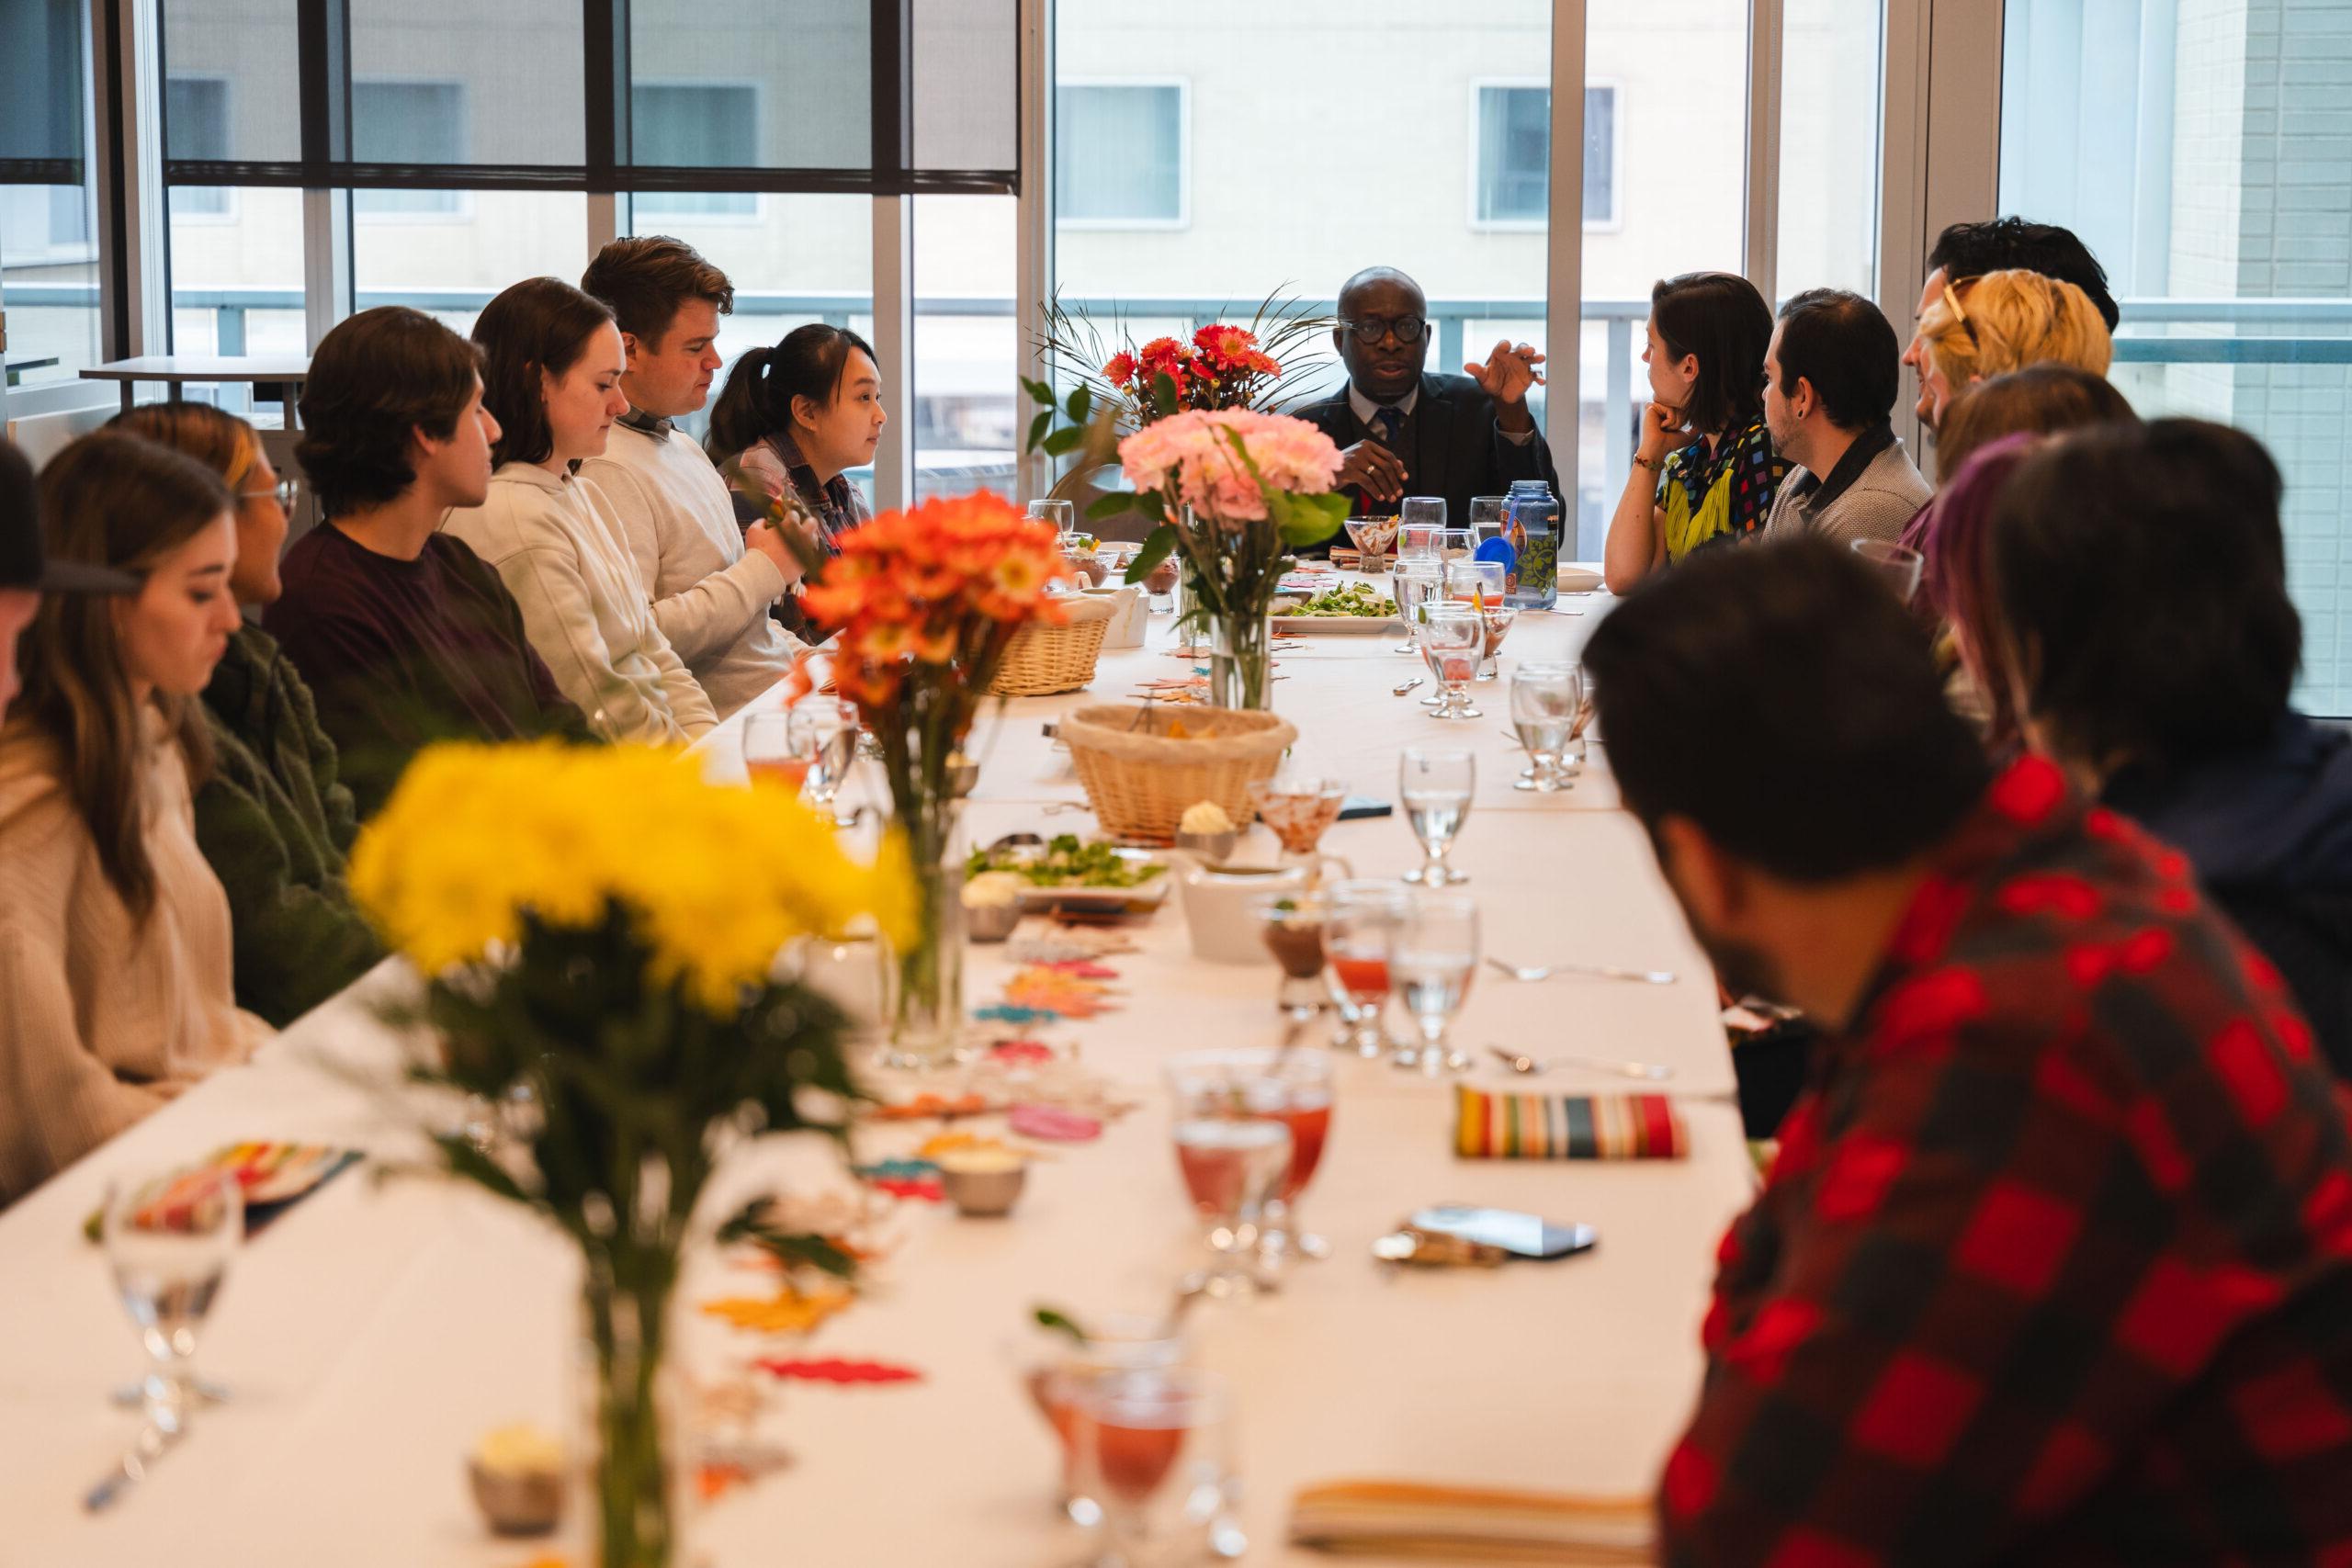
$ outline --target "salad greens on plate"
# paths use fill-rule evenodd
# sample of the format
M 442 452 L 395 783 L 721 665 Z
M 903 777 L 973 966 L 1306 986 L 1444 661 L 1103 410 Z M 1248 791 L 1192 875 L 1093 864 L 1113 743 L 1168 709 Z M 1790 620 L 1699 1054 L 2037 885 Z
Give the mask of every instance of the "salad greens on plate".
M 1164 864 L 1123 854 L 1114 845 L 1105 841 L 1084 842 L 1077 835 L 1064 834 L 1054 837 L 1043 849 L 974 850 L 967 864 L 967 876 L 990 871 L 1011 872 L 1041 887 L 1071 887 L 1128 888 L 1137 886 L 1164 873 Z
M 1389 596 L 1380 593 L 1371 583 L 1357 581 L 1326 591 L 1295 607 L 1278 608 L 1277 614 L 1286 616 L 1384 618 L 1396 615 L 1396 605 Z

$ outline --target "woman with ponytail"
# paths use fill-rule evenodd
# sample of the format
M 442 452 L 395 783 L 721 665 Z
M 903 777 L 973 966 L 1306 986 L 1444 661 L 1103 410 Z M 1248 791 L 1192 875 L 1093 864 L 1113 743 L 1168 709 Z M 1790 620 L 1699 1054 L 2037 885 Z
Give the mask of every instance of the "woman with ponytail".
M 820 559 L 837 553 L 839 536 L 871 515 L 865 498 L 844 474 L 871 463 L 886 420 L 878 367 L 866 341 L 846 329 L 812 322 L 796 329 L 772 348 L 752 348 L 737 359 L 712 414 L 707 446 L 735 493 L 738 521 L 745 525 L 783 516 Z M 787 597 L 777 604 L 777 617 L 797 632 L 806 630 L 797 598 Z
M 24 640 L 24 691 L 0 734 L 0 1203 L 10 1200 L 138 1121 L 218 1066 L 243 1060 L 267 1029 L 233 1004 L 230 907 L 196 842 L 190 796 L 212 761 L 199 700 L 239 622 L 230 581 L 238 553 L 233 498 L 219 476 L 194 459 L 125 433 L 99 432 L 65 449 L 41 475 L 40 513 L 51 558 L 129 571 L 142 580 L 136 595 L 47 597 Z

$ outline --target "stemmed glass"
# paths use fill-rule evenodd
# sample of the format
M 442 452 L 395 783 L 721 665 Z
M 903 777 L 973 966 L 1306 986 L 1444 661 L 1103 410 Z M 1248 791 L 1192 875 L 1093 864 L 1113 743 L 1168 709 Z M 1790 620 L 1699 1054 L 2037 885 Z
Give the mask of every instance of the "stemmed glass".
M 1016 1348 L 1022 1382 L 1060 1443 L 1063 1459 L 1061 1506 L 1071 1521 L 1092 1529 L 1104 1517 L 1100 1504 L 1081 1488 L 1076 1443 L 1080 1399 L 1086 1384 L 1103 1377 L 1176 1367 L 1189 1363 L 1192 1352 L 1180 1325 L 1164 1314 L 1155 1316 L 1106 1314 L 1089 1315 L 1083 1325 L 1086 1337 L 1080 1342 L 1057 1330 L 1035 1326 Z
M 1466 523 L 1473 536 L 1474 549 L 1486 544 L 1488 540 L 1503 536 L 1506 532 L 1505 510 L 1507 498 L 1502 496 L 1478 496 L 1471 499 Z
M 1404 874 L 1403 881 L 1434 888 L 1466 882 L 1468 875 L 1447 865 L 1444 858 L 1470 811 L 1476 781 L 1475 755 L 1468 750 L 1416 748 L 1407 748 L 1400 758 L 1400 794 L 1408 823 L 1428 857 L 1422 866 Z
M 786 713 L 787 750 L 795 758 L 807 760 L 801 788 L 805 798 L 821 809 L 830 810 L 838 792 L 855 762 L 860 712 L 853 703 L 811 695 Z
M 1052 522 L 1055 526 L 1063 547 L 1067 549 L 1076 531 L 1076 507 L 1073 502 L 1066 500 L 1042 499 L 1029 502 L 1026 513 L 1030 518 Z
M 1440 719 L 1461 720 L 1480 717 L 1480 711 L 1469 704 L 1467 691 L 1482 658 L 1485 637 L 1483 617 L 1469 604 L 1442 601 L 1425 603 L 1417 633 L 1425 662 L 1441 685 L 1442 696 L 1432 716 Z
M 814 759 L 798 746 L 802 738 L 795 735 L 789 711 L 754 713 L 745 720 L 741 735 L 746 772 L 753 781 L 767 780 L 797 792 L 804 786 Z
M 1405 640 L 1393 650 L 1399 653 L 1417 653 L 1419 649 L 1417 633 L 1420 607 L 1426 600 L 1442 592 L 1442 567 L 1436 558 L 1408 557 L 1401 548 L 1391 571 L 1392 591 L 1405 630 Z
M 1436 561 L 1440 559 L 1439 546 L 1444 528 L 1442 519 L 1435 522 L 1400 522 L 1396 537 L 1394 564 L 1398 565 L 1417 561 Z
M 1223 1117 L 1252 1119 L 1279 1124 L 1288 1132 L 1287 1156 L 1264 1201 L 1257 1240 L 1261 1261 L 1276 1269 L 1293 1250 L 1313 1258 L 1329 1256 L 1329 1243 L 1296 1227 L 1297 1201 L 1315 1175 L 1329 1133 L 1333 1102 L 1333 1079 L 1329 1052 L 1262 1047 L 1189 1052 L 1175 1059 L 1170 1075 L 1194 1087 L 1196 1106 L 1212 1107 Z
M 1477 612 L 1483 623 L 1484 647 L 1475 679 L 1482 682 L 1496 680 L 1496 654 L 1517 613 L 1506 603 L 1506 570 L 1501 562 L 1466 558 L 1449 561 L 1446 566 L 1448 598 L 1456 603 L 1467 604 Z
M 1440 554 L 1442 559 L 1450 562 L 1469 558 L 1475 550 L 1476 541 L 1474 531 L 1466 527 L 1447 527 L 1440 536 Z
M 1246 789 L 1258 816 L 1280 840 L 1284 863 L 1307 867 L 1310 887 L 1318 880 L 1324 863 L 1338 863 L 1343 875 L 1353 875 L 1344 860 L 1317 854 L 1321 836 L 1336 820 L 1346 800 L 1348 786 L 1344 780 L 1283 771 L 1272 779 L 1250 781 Z
M 1420 525 L 1443 530 L 1448 523 L 1446 502 L 1442 497 L 1408 496 L 1399 502 L 1399 515 L 1402 527 L 1409 531 Z
M 1471 1066 L 1467 1055 L 1448 1045 L 1446 1032 L 1468 991 L 1480 956 L 1479 926 L 1476 903 L 1464 896 L 1422 894 L 1413 898 L 1404 919 L 1390 967 L 1395 994 L 1418 1024 L 1422 1037 L 1419 1046 L 1401 1046 L 1391 1059 L 1398 1067 L 1417 1067 L 1431 1077 L 1445 1069 L 1460 1073 Z
M 1239 1556 L 1247 1544 L 1226 1511 L 1233 1483 L 1227 1425 L 1229 1398 L 1224 1379 L 1194 1368 L 1180 1366 L 1106 1374 L 1081 1384 L 1075 1399 L 1073 1431 L 1080 1490 L 1102 1506 L 1102 1549 L 1087 1568 L 1132 1568 L 1198 1558 L 1205 1543 L 1223 1558 Z
M 1174 1109 L 1173 1141 L 1180 1171 L 1194 1207 L 1205 1224 L 1204 1239 L 1218 1259 L 1206 1286 L 1213 1295 L 1245 1294 L 1271 1284 L 1248 1265 L 1263 1237 L 1267 1204 L 1275 1199 L 1293 1165 L 1292 1134 L 1286 1122 L 1254 1114 L 1236 1089 L 1229 1052 L 1195 1052 L 1175 1056 L 1164 1067 Z
M 1908 605 L 1917 590 L 1924 571 L 1924 557 L 1920 551 L 1899 543 L 1871 538 L 1853 540 L 1850 547 L 1856 555 L 1878 570 L 1900 601 Z
M 1326 889 L 1322 940 L 1327 984 L 1341 1018 L 1341 1029 L 1333 1044 L 1366 1058 L 1380 1056 L 1388 1044 L 1381 1021 L 1390 992 L 1389 962 L 1396 932 L 1405 913 L 1408 893 L 1394 881 L 1347 881 Z
M 1511 717 L 1519 739 L 1533 761 L 1533 773 L 1514 782 L 1515 790 L 1553 794 L 1572 786 L 1563 775 L 1561 757 L 1576 729 L 1582 705 L 1582 687 L 1577 665 L 1563 662 L 1521 662 L 1515 670 L 1510 691 Z
M 150 1366 L 141 1384 L 145 1418 L 138 1452 L 150 1457 L 185 1433 L 194 1399 L 192 1365 L 198 1336 L 243 1235 L 243 1194 L 234 1172 L 210 1168 L 193 1168 L 111 1190 L 104 1222 L 105 1250 L 121 1299 L 148 1352 Z
M 1276 999 L 1292 1030 L 1303 1030 L 1325 1006 L 1324 902 L 1312 893 L 1262 897 L 1250 906 L 1266 947 L 1283 975 Z

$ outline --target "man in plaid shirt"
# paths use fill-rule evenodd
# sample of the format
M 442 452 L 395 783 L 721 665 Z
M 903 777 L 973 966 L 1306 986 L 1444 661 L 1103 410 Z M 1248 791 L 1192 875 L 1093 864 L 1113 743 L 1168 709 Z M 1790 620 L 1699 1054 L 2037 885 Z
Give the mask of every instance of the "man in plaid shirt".
M 1762 1194 L 1724 1239 L 1699 1409 L 1663 1472 L 1658 1511 L 1666 1562 L 1801 1568 L 1984 1562 L 2352 1562 L 2352 1101 L 2340 1100 L 2278 975 L 2203 903 L 2183 857 L 2076 797 L 2056 767 L 2032 757 L 1996 773 L 1944 704 L 1928 652 L 1891 594 L 1852 557 L 1806 538 L 1692 559 L 1632 597 L 1597 630 L 1585 652 L 1617 782 L 1726 984 L 1802 1005 L 1828 1033 Z

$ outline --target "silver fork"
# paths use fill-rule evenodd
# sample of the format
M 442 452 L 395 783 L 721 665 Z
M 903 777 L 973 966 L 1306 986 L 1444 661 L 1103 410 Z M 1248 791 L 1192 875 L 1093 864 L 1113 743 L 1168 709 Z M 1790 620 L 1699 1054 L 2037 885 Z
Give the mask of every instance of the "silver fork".
M 1523 1076 L 1536 1075 L 1560 1067 L 1575 1067 L 1653 1082 L 1669 1079 L 1674 1076 L 1673 1066 L 1663 1064 L 1608 1060 L 1573 1056 L 1537 1058 L 1511 1052 L 1501 1046 L 1489 1045 L 1489 1051 L 1514 1073 Z
M 1638 970 L 1605 965 L 1563 963 L 1535 965 L 1512 965 L 1497 957 L 1489 956 L 1487 963 L 1514 980 L 1537 983 L 1556 974 L 1630 981 L 1661 986 L 1674 984 L 1678 976 L 1671 971 Z

